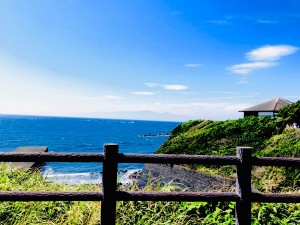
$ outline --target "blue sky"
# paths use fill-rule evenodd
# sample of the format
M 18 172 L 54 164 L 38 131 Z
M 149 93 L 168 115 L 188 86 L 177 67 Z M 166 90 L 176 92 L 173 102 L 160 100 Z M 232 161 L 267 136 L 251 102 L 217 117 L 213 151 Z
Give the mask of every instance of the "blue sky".
M 296 101 L 300 99 L 299 87 L 300 79 L 300 0 L 254 0 L 248 1 L 226 0 L 187 1 L 165 0 L 113 0 L 109 1 L 57 0 L 0 0 L 0 114 L 13 114 L 67 116 L 128 118 L 162 120 L 210 119 L 218 120 L 233 119 L 243 116 L 237 111 L 252 105 L 278 97 Z

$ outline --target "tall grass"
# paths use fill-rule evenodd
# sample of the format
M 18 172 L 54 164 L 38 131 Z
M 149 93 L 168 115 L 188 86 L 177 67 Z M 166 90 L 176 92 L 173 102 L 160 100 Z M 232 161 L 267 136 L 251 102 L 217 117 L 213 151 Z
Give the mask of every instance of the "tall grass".
M 41 224 L 73 224 L 84 224 L 95 225 L 100 223 L 100 202 L 76 202 L 70 201 L 66 202 L 56 201 L 50 202 L 0 202 L 0 225 L 18 225 Z M 99 187 L 92 185 L 81 185 L 75 186 L 52 184 L 45 181 L 39 173 L 32 171 L 26 171 L 4 165 L 0 166 L 0 191 L 80 191 L 99 190 Z
M 235 203 L 178 202 L 117 202 L 117 224 L 122 225 L 133 225 L 137 224 L 150 225 L 173 225 L 186 224 L 190 225 L 199 224 L 219 224 L 228 225 L 235 224 L 234 213 Z M 100 208 L 101 206 L 99 202 L 78 202 L 72 201 L 64 202 L 57 201 L 53 202 L 0 202 L 0 225 L 55 225 L 59 224 L 74 225 L 84 224 L 85 225 L 96 225 L 100 224 Z M 82 185 L 74 186 L 53 184 L 45 182 L 39 173 L 21 170 L 4 165 L 0 166 L 0 191 L 100 191 L 100 187 L 95 185 Z M 300 204 L 288 204 L 270 203 L 262 204 L 256 203 L 252 205 L 252 224 L 300 224 Z M 171 183 L 157 185 L 149 184 L 143 191 L 173 191 L 178 188 Z

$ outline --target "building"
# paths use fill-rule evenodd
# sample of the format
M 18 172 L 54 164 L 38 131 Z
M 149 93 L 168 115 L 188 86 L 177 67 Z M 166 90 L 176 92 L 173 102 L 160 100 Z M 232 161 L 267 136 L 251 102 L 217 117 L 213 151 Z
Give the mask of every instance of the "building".
M 292 102 L 289 101 L 281 98 L 275 98 L 275 99 L 262 103 L 240 111 L 238 112 L 244 112 L 244 117 L 249 116 L 257 116 L 255 117 L 263 116 L 267 116 L 276 117 L 278 112 L 280 108 L 284 107 L 292 103 Z

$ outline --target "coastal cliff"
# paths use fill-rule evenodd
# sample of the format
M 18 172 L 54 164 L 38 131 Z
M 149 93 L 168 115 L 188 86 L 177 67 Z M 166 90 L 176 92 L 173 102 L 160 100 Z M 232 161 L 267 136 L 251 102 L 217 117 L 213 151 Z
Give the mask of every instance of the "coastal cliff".
M 192 120 L 181 124 L 174 128 L 168 140 L 155 152 L 159 154 L 187 154 L 210 155 L 236 155 L 236 146 L 244 146 L 253 147 L 253 156 L 283 157 L 300 157 L 300 129 L 287 129 L 291 123 L 299 122 L 300 114 L 300 100 L 280 110 L 278 118 L 264 117 L 256 117 L 252 116 L 234 120 L 219 121 L 201 120 Z M 269 167 L 265 168 L 253 168 L 254 179 L 257 185 L 257 188 L 264 191 L 268 189 L 277 190 L 285 187 L 300 186 L 300 182 L 296 178 L 300 176 L 300 170 L 295 168 L 278 168 Z M 212 174 L 231 178 L 235 176 L 235 171 L 234 167 L 226 166 L 221 167 L 213 166 L 193 166 L 183 165 L 195 170 Z M 263 184 L 268 180 L 273 184 L 271 188 Z

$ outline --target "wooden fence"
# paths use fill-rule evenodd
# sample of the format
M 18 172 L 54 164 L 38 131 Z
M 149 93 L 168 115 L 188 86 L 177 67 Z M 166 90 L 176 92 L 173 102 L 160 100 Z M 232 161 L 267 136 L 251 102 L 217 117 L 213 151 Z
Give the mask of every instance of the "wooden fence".
M 116 221 L 116 201 L 177 201 L 236 202 L 236 211 L 235 209 L 236 224 L 247 225 L 251 225 L 251 202 L 258 202 L 295 203 L 300 203 L 300 194 L 269 194 L 252 192 L 251 187 L 251 172 L 252 166 L 287 166 L 300 167 L 300 158 L 283 158 L 261 157 L 251 157 L 252 148 L 246 147 L 237 147 L 237 156 L 231 156 L 188 155 L 144 154 L 123 154 L 118 152 L 119 147 L 118 144 L 106 144 L 104 147 L 104 153 L 95 154 L 57 153 L 0 153 L 0 161 L 5 162 L 88 162 L 103 162 L 103 192 L 45 192 L 39 191 L 33 192 L 29 192 L 0 191 L 0 201 L 102 201 L 101 208 L 101 224 L 108 225 L 113 225 Z M 193 164 L 216 165 L 235 165 L 237 169 L 236 192 L 154 192 L 132 191 L 117 191 L 117 173 L 118 163 L 139 163 L 174 164 Z

